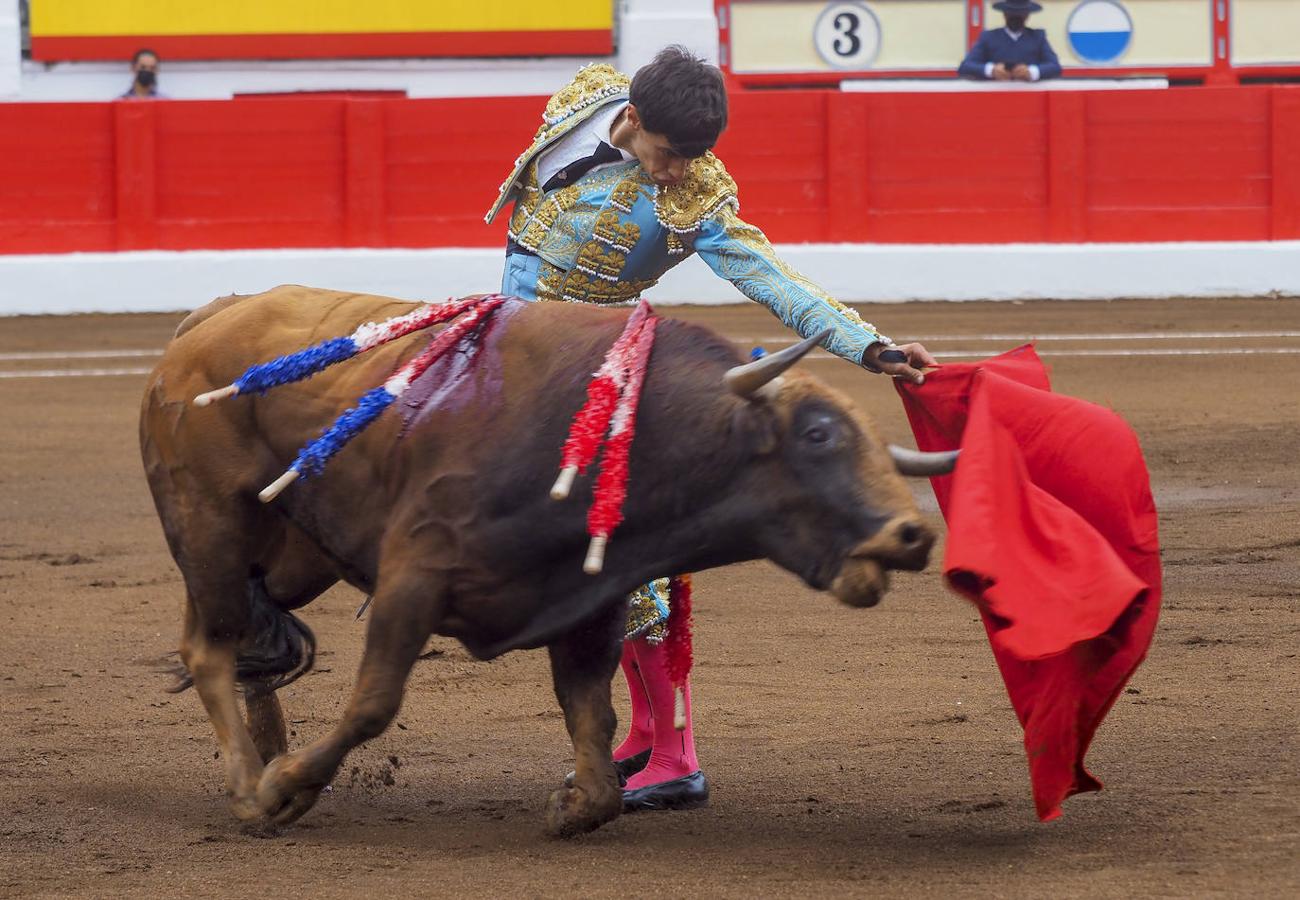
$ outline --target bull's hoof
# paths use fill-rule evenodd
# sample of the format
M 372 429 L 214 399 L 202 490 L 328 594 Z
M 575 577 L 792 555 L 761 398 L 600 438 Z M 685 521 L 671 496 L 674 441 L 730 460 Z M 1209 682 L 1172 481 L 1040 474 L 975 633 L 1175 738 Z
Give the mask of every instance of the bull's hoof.
M 240 822 L 247 824 L 256 823 L 264 819 L 263 811 L 254 793 L 251 790 L 248 796 L 231 796 L 229 805 L 232 813 Z
M 246 836 L 262 839 L 271 839 L 279 836 L 281 832 L 279 827 L 263 816 L 257 821 L 244 823 L 240 829 L 240 833 Z
M 265 769 L 257 789 L 257 802 L 260 814 L 271 826 L 283 826 L 297 820 L 313 806 L 324 785 L 311 783 L 302 777 L 300 760 L 296 759 L 297 753 L 275 758 Z
M 548 833 L 555 837 L 567 838 L 592 831 L 618 816 L 622 809 L 621 792 L 610 791 L 609 796 L 594 800 L 580 787 L 558 789 L 551 794 L 547 805 L 546 824 Z

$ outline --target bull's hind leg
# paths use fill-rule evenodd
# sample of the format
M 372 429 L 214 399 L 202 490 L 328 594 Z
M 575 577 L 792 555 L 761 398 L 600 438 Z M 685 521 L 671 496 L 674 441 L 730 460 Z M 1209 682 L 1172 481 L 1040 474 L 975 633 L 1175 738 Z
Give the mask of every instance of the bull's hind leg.
M 573 742 L 576 764 L 572 787 L 559 789 L 551 795 L 547 810 L 547 828 L 553 835 L 565 837 L 593 830 L 619 815 L 622 809 L 622 794 L 611 756 L 616 719 L 611 702 L 610 684 L 620 660 L 626 616 L 625 607 L 616 603 L 609 612 L 552 644 L 549 648 L 555 693 L 564 712 L 566 724 Z
M 415 572 L 389 579 L 381 572 L 366 635 L 366 645 L 352 696 L 341 721 L 332 732 L 304 748 L 273 760 L 266 768 L 257 790 L 257 800 L 263 812 L 276 824 L 288 824 L 312 808 L 320 791 L 332 780 L 348 751 L 385 731 L 399 709 L 409 672 L 440 614 L 443 600 L 441 590 L 428 576 Z
M 286 556 L 282 527 L 228 509 L 224 517 L 189 508 L 186 517 L 165 520 L 183 524 L 167 533 L 185 578 L 188 601 L 180 650 L 183 661 L 213 725 L 225 767 L 227 789 L 234 815 L 245 822 L 262 818 L 256 795 L 265 760 L 288 749 L 283 716 L 272 690 L 308 670 L 314 653 L 314 639 L 307 628 L 284 610 L 307 603 L 334 581 L 327 566 L 315 568 L 313 577 L 304 577 L 292 563 L 302 553 Z M 249 723 L 241 717 L 236 689 L 240 681 L 248 687 Z M 256 554 L 249 553 L 249 545 L 263 548 Z
M 262 759 L 241 716 L 236 697 L 236 664 L 239 632 L 204 624 L 211 618 L 200 611 L 204 602 L 191 591 L 187 607 L 180 654 L 214 728 L 225 768 L 227 790 L 233 812 L 240 820 L 249 821 L 260 818 L 261 811 L 256 801 L 256 787 L 262 772 Z M 238 597 L 239 588 L 232 587 Z M 237 624 L 226 619 L 225 624 Z

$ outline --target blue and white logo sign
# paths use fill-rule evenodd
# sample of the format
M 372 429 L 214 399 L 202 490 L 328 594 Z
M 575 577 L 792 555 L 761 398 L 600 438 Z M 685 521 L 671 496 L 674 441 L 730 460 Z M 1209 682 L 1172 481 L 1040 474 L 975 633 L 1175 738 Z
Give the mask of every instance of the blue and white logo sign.
M 1128 49 L 1132 40 L 1133 24 L 1127 9 L 1117 0 L 1085 0 L 1075 7 L 1068 20 L 1066 28 L 1071 47 L 1076 57 L 1084 63 L 1105 64 L 1118 61 Z

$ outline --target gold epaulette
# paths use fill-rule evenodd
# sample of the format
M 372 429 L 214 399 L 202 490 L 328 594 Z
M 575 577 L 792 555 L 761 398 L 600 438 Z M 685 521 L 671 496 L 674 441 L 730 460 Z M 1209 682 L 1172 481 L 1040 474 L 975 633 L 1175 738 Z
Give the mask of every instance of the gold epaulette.
M 658 222 L 674 233 L 686 233 L 698 230 L 704 222 L 716 215 L 724 206 L 730 205 L 735 210 L 739 209 L 737 186 L 719 159 L 708 151 L 703 156 L 692 160 L 682 181 L 669 187 L 657 186 L 655 198 L 655 208 Z
M 543 120 L 546 125 L 554 125 L 576 112 L 617 94 L 626 92 L 630 85 L 630 79 L 607 64 L 589 64 L 580 69 L 574 79 L 550 98 L 543 113 Z

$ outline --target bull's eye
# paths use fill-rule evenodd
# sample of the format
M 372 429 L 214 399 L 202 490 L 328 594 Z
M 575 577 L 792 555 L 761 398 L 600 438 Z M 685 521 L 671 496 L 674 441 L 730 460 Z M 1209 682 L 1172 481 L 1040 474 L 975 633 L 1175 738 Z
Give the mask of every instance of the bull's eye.
M 823 426 L 815 425 L 808 428 L 804 431 L 804 439 L 810 443 L 815 444 L 823 444 L 829 441 L 831 437 L 829 429 Z

